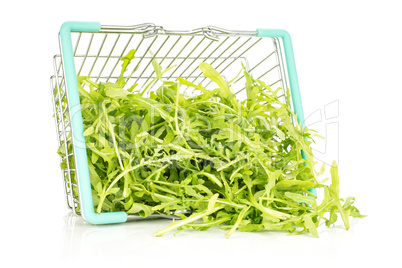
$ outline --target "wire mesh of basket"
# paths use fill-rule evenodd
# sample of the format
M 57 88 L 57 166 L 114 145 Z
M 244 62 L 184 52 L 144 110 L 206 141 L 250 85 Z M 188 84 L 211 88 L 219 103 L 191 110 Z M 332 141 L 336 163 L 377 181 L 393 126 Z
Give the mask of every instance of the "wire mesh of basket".
M 161 80 L 174 80 L 178 77 L 184 78 L 195 84 L 201 83 L 207 89 L 215 86 L 206 78 L 198 67 L 201 62 L 206 62 L 214 68 L 228 81 L 234 78 L 232 90 L 240 100 L 246 98 L 244 73 L 240 72 L 243 64 L 249 73 L 273 87 L 282 89 L 282 96 L 285 96 L 285 89 L 290 88 L 293 108 L 300 122 L 304 122 L 291 41 L 288 32 L 280 30 L 233 31 L 210 26 L 189 31 L 174 31 L 149 23 L 132 26 L 109 26 L 91 22 L 66 22 L 61 27 L 59 36 L 60 54 L 53 56 L 54 74 L 50 79 L 57 136 L 64 189 L 67 207 L 75 214 L 83 216 L 86 221 L 93 223 L 106 223 L 123 222 L 130 218 L 125 212 L 110 212 L 98 214 L 94 212 L 91 187 L 86 156 L 86 146 L 83 134 L 81 110 L 77 85 L 77 76 L 90 76 L 94 82 L 115 82 L 120 76 L 119 60 L 130 50 L 135 49 L 136 58 L 131 62 L 124 78 L 128 86 L 137 84 L 137 88 L 142 89 L 151 83 L 147 91 L 148 93 L 162 84 Z M 175 66 L 170 71 L 165 73 L 161 79 L 156 79 L 155 69 L 152 63 L 155 59 L 163 69 Z M 195 94 L 190 87 L 180 89 L 190 95 Z

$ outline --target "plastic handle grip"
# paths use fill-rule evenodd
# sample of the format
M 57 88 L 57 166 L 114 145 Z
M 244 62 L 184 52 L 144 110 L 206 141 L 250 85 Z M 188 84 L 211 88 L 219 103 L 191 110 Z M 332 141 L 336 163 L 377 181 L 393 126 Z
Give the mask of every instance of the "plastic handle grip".
M 267 37 L 282 38 L 283 42 L 285 57 L 288 73 L 289 78 L 290 88 L 294 112 L 296 113 L 297 117 L 297 121 L 300 122 L 302 127 L 305 127 L 305 121 L 302 103 L 297 74 L 295 60 L 294 56 L 292 43 L 290 35 L 287 31 L 280 29 L 257 29 L 257 37 Z M 312 188 L 313 189 L 308 190 L 315 195 L 317 194 L 316 189 Z M 302 151 L 301 153 L 303 158 L 306 159 L 306 154 Z
M 94 210 L 92 194 L 86 149 L 85 139 L 83 135 L 83 127 L 81 110 L 78 89 L 73 50 L 71 38 L 71 32 L 98 32 L 102 26 L 97 22 L 80 22 L 70 21 L 65 23 L 61 26 L 60 33 L 60 40 L 67 92 L 70 115 L 72 136 L 76 163 L 76 175 L 78 179 L 80 198 L 81 212 L 84 219 L 88 222 L 95 224 L 103 224 L 123 222 L 127 221 L 127 212 L 110 212 L 97 214 Z

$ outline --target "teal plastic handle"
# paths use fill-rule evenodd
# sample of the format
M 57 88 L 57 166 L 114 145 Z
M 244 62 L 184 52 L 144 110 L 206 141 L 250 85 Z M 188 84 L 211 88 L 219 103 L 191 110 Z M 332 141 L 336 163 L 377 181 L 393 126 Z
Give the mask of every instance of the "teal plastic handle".
M 127 212 L 110 212 L 97 214 L 94 210 L 88 163 L 85 140 L 83 133 L 83 129 L 82 116 L 79 96 L 72 43 L 71 38 L 71 32 L 98 32 L 102 26 L 97 22 L 80 22 L 70 21 L 62 24 L 60 31 L 60 41 L 64 66 L 65 77 L 70 115 L 73 144 L 75 153 L 76 165 L 76 174 L 78 179 L 80 198 L 81 212 L 83 217 L 87 222 L 95 224 L 103 224 L 124 222 L 127 221 Z
M 290 35 L 287 31 L 280 29 L 257 29 L 257 37 L 264 37 L 281 38 L 283 42 L 286 63 L 288 72 L 290 87 L 291 94 L 294 112 L 296 113 L 297 117 L 297 121 L 300 122 L 302 127 L 305 127 L 305 121 L 303 109 L 296 68 L 295 60 L 294 56 L 292 43 Z M 317 195 L 317 190 L 313 188 L 308 190 L 313 194 Z M 301 153 L 303 158 L 306 159 L 307 157 L 303 151 Z

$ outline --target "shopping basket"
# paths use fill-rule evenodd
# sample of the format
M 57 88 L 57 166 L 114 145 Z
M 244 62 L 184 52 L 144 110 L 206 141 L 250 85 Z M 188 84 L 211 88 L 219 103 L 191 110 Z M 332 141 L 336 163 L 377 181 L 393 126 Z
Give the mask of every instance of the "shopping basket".
M 194 83 L 203 83 L 207 88 L 211 86 L 198 68 L 199 62 L 207 62 L 227 79 L 235 77 L 239 72 L 239 66 L 244 65 L 247 71 L 271 86 L 290 90 L 293 110 L 297 115 L 297 119 L 304 128 L 304 118 L 290 35 L 285 30 L 261 29 L 254 31 L 233 31 L 210 26 L 189 31 L 166 30 L 162 27 L 150 23 L 131 26 L 116 26 L 102 25 L 97 22 L 66 22 L 61 27 L 59 35 L 60 54 L 54 55 L 54 74 L 51 78 L 51 89 L 59 149 L 63 152 L 61 159 L 63 182 L 67 205 L 75 214 L 80 215 L 89 223 L 100 224 L 124 222 L 131 218 L 140 217 L 128 215 L 125 211 L 96 213 L 94 209 L 86 148 L 77 80 L 77 76 L 89 76 L 96 82 L 116 81 L 121 73 L 118 67 L 119 61 L 130 49 L 136 49 L 136 57 L 125 77 L 126 83 L 137 83 L 140 89 L 156 76 L 151 62 L 156 59 L 162 67 L 177 66 L 163 78 L 173 80 L 180 76 Z M 245 77 L 240 75 L 234 82 L 234 89 L 239 99 L 246 99 L 244 87 Z M 153 88 L 157 87 L 160 81 L 155 81 Z

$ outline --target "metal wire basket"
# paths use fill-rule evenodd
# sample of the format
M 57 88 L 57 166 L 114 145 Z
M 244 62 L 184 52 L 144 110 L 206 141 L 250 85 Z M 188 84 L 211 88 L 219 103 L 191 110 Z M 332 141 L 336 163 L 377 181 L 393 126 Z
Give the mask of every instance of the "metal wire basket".
M 231 31 L 211 26 L 188 31 L 172 31 L 150 23 L 131 26 L 108 26 L 93 22 L 67 22 L 62 25 L 59 34 L 60 54 L 54 55 L 54 75 L 50 78 L 57 137 L 61 158 L 62 174 L 67 206 L 75 214 L 83 216 L 86 221 L 96 224 L 124 222 L 129 218 L 140 216 L 128 216 L 126 212 L 110 212 L 97 214 L 94 210 L 83 128 L 82 117 L 77 84 L 77 76 L 91 76 L 95 82 L 117 81 L 121 72 L 117 68 L 120 58 L 132 48 L 136 50 L 136 58 L 132 63 L 125 79 L 128 84 L 138 84 L 138 88 L 144 87 L 155 75 L 152 62 L 155 58 L 164 69 L 175 65 L 177 66 L 162 78 L 173 80 L 177 77 L 182 77 L 196 84 L 201 83 L 207 88 L 211 86 L 198 68 L 199 63 L 207 62 L 227 79 L 231 79 L 239 73 L 242 63 L 253 77 L 260 79 L 269 85 L 284 89 L 290 88 L 293 110 L 304 127 L 304 119 L 290 35 L 283 30 L 258 29 L 254 31 Z M 234 82 L 234 91 L 240 100 L 245 99 L 245 77 L 240 75 Z M 162 83 L 157 79 L 149 89 L 156 88 Z

